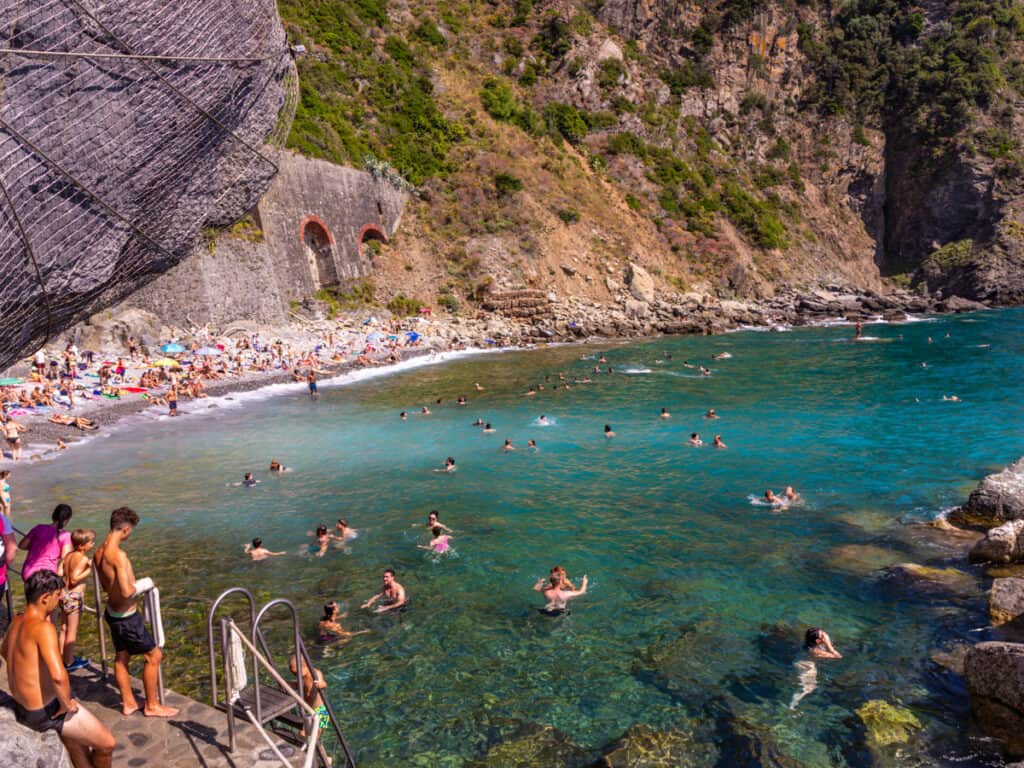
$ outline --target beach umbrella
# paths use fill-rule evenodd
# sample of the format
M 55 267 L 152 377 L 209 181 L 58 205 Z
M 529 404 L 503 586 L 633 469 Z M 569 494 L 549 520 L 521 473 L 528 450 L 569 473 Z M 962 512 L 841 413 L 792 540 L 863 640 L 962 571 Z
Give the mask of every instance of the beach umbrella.
M 405 334 L 410 342 L 413 343 L 420 339 L 420 334 L 413 331 L 410 331 Z
M 193 354 L 200 356 L 218 356 L 222 354 L 222 350 L 212 347 L 202 347 Z
M 164 345 L 160 348 L 163 353 L 168 354 L 176 354 L 184 352 L 185 348 L 181 345 L 172 342 Z
M 180 367 L 180 363 L 178 361 L 171 358 L 161 358 L 152 363 L 153 367 Z

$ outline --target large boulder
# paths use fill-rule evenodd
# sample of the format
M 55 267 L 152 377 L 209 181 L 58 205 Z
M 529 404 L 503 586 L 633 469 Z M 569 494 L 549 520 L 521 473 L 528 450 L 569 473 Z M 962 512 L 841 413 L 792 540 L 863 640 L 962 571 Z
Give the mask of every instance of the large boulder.
M 55 732 L 40 734 L 20 725 L 16 721 L 12 707 L 13 700 L 7 693 L 0 691 L 0 755 L 3 761 L 4 768 L 70 768 L 70 760 L 59 738 Z
M 1024 559 L 1024 520 L 1012 520 L 989 530 L 971 549 L 969 555 L 971 562 L 984 562 L 1007 563 Z
M 976 645 L 967 652 L 964 665 L 965 681 L 970 692 L 972 713 L 980 728 L 988 735 L 1003 741 L 1006 751 L 1013 757 L 1024 757 L 1024 644 L 1001 642 L 984 642 Z
M 645 269 L 634 263 L 630 262 L 627 267 L 626 282 L 633 297 L 639 301 L 651 304 L 655 299 L 655 287 L 653 278 Z
M 989 603 L 990 620 L 994 626 L 1011 622 L 1024 613 L 1024 578 L 999 578 L 994 581 L 990 592 Z
M 964 522 L 980 524 L 996 525 L 1004 521 L 1024 518 L 1024 457 L 1003 470 L 985 477 L 971 494 L 967 502 L 954 516 Z

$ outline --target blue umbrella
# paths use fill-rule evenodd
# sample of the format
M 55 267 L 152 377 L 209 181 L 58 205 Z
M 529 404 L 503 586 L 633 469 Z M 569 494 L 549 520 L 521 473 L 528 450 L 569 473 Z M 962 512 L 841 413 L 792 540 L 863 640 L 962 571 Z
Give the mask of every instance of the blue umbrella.
M 420 334 L 409 330 L 406 334 L 409 341 L 413 343 L 420 339 Z
M 181 353 L 185 351 L 184 347 L 176 343 L 172 342 L 164 345 L 160 348 L 163 353 L 168 354 L 174 354 Z

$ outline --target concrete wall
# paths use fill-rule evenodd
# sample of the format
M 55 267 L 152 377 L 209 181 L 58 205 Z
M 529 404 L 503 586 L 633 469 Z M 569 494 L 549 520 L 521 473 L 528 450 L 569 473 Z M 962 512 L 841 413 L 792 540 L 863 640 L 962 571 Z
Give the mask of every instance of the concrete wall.
M 334 276 L 342 284 L 372 274 L 374 266 L 368 249 L 362 245 L 367 238 L 389 239 L 399 226 L 406 199 L 405 193 L 367 173 L 282 151 L 277 158 L 279 172 L 251 214 L 262 231 L 262 240 L 247 232 L 222 232 L 211 243 L 204 238 L 181 263 L 130 297 L 123 306 L 136 306 L 154 312 L 166 322 L 182 325 L 210 323 L 221 326 L 240 319 L 273 324 L 287 321 L 289 303 L 315 295 L 324 284 L 324 275 Z M 314 232 L 327 234 L 319 253 L 307 244 Z

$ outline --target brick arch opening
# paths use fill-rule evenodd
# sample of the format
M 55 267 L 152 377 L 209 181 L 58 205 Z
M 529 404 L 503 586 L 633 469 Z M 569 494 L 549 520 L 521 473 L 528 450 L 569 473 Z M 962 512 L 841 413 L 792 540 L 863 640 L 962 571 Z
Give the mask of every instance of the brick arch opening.
M 368 223 L 363 226 L 359 233 L 357 246 L 359 255 L 361 258 L 366 256 L 363 246 L 366 241 L 371 240 L 375 240 L 387 244 L 389 239 L 385 231 L 379 225 L 372 223 Z
M 334 254 L 334 238 L 325 222 L 317 216 L 305 216 L 300 225 L 300 240 L 306 248 L 315 267 L 318 287 L 338 285 L 339 279 Z

